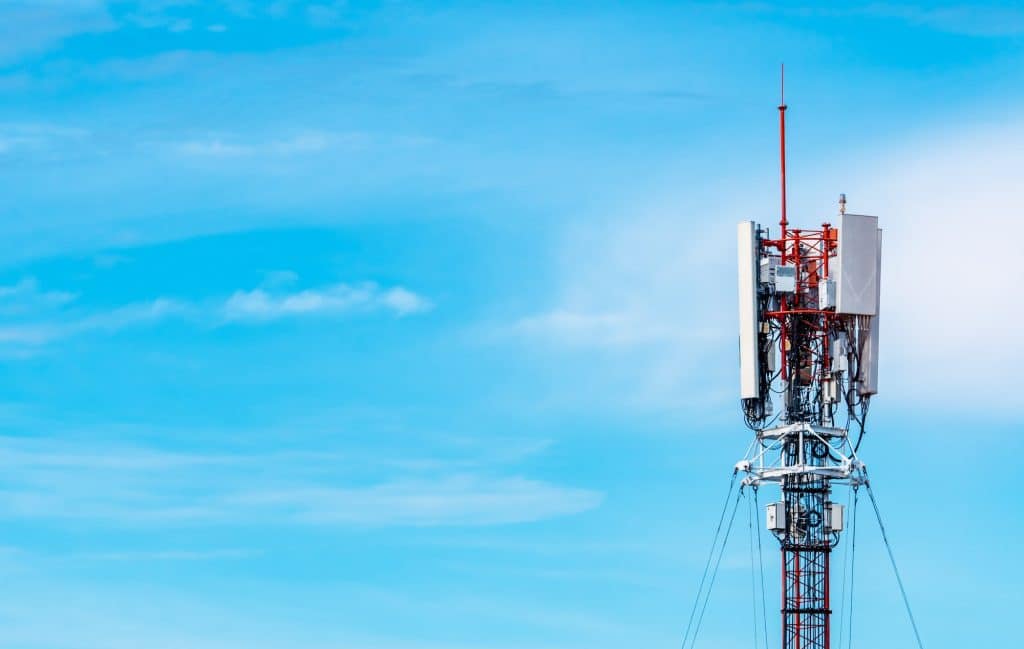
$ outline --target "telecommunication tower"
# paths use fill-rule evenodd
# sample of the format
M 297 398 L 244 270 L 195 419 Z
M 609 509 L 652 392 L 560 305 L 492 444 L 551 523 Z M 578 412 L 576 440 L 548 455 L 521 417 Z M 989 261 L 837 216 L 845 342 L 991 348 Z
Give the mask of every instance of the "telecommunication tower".
M 748 220 L 738 224 L 740 371 L 743 416 L 756 436 L 746 457 L 735 468 L 744 475 L 743 485 L 754 489 L 767 484 L 779 484 L 782 499 L 766 506 L 766 525 L 781 546 L 782 584 L 781 613 L 782 649 L 831 649 L 830 555 L 844 529 L 844 506 L 831 499 L 834 484 L 849 484 L 854 490 L 866 482 L 865 468 L 857 456 L 870 398 L 877 392 L 881 238 L 877 217 L 847 213 L 845 195 L 840 196 L 837 218 L 810 229 L 790 227 L 786 211 L 785 142 L 786 105 L 783 96 L 779 109 L 781 184 L 781 217 L 777 233 Z

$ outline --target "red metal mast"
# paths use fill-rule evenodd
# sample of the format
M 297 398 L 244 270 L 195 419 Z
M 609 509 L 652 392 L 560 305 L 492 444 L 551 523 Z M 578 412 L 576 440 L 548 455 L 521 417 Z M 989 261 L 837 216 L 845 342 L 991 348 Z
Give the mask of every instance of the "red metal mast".
M 785 130 L 785 112 L 787 108 L 784 97 L 784 64 L 781 64 L 780 81 L 780 105 L 778 106 L 779 114 L 780 138 L 780 164 L 781 186 L 781 218 L 780 222 L 781 232 L 780 239 L 785 240 L 786 238 L 788 222 L 787 217 L 786 149 Z M 785 261 L 786 252 L 785 249 L 782 250 L 783 262 Z
M 789 229 L 787 213 L 784 72 L 783 67 L 779 103 L 781 214 L 779 238 L 762 240 L 763 248 L 778 250 L 778 266 L 793 269 L 794 285 L 763 311 L 761 317 L 774 323 L 773 330 L 778 331 L 778 349 L 784 398 L 784 423 L 790 427 L 780 437 L 783 466 L 825 466 L 829 460 L 825 434 L 816 438 L 799 432 L 801 425 L 821 426 L 833 425 L 833 406 L 819 401 L 823 386 L 832 379 L 831 342 L 837 316 L 831 307 L 820 303 L 818 285 L 828 279 L 829 260 L 837 251 L 836 230 L 825 222 L 820 230 Z M 825 529 L 826 510 L 830 507 L 831 484 L 828 477 L 798 472 L 781 479 L 781 487 L 787 522 L 786 528 L 775 532 L 782 549 L 782 649 L 828 649 L 830 641 L 829 554 L 838 537 Z

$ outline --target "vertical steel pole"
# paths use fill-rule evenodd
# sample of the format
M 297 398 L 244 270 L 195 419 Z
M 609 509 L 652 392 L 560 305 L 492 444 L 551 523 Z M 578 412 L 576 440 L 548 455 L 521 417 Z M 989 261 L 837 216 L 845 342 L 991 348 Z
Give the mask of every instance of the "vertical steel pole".
M 784 65 L 782 65 L 781 72 L 779 116 L 780 132 L 780 159 L 781 193 L 781 218 L 780 222 L 781 234 L 781 239 L 785 240 L 788 225 L 787 214 L 786 177 L 786 153 L 785 130 L 785 112 L 787 108 L 784 98 Z M 786 256 L 785 250 L 782 251 L 782 261 L 785 262 Z

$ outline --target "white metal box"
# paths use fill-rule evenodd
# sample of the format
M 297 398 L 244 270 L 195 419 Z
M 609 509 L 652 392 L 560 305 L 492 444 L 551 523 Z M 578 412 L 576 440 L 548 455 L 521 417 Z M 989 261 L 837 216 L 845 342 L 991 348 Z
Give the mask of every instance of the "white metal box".
M 828 503 L 825 513 L 826 518 L 825 525 L 828 531 L 837 532 L 843 531 L 844 527 L 844 506 L 838 503 Z
M 849 368 L 848 353 L 848 340 L 845 333 L 839 331 L 832 340 L 831 355 L 833 372 L 847 372 Z
M 758 345 L 758 327 L 757 284 L 759 249 L 755 223 L 751 221 L 739 222 L 737 229 L 738 244 L 739 344 L 740 366 L 740 391 L 742 399 L 758 398 L 760 394 L 760 375 Z
M 834 269 L 834 277 L 836 284 L 836 312 L 846 314 L 877 315 L 877 306 L 880 254 L 880 239 L 877 225 L 878 219 L 874 216 L 843 214 L 840 217 L 838 240 L 838 252 Z
M 836 303 L 836 293 L 835 282 L 830 279 L 824 279 L 819 282 L 818 287 L 818 309 L 827 309 L 835 307 Z
M 822 379 L 822 401 L 827 404 L 836 403 L 838 400 L 838 382 L 832 378 Z
M 775 272 L 779 262 L 779 257 L 774 255 L 760 257 L 760 268 L 759 281 L 763 284 L 774 284 L 775 280 Z
M 792 293 L 796 291 L 796 270 L 795 266 L 789 265 L 778 265 L 775 270 L 775 289 L 777 293 Z
M 768 530 L 774 532 L 786 530 L 786 511 L 784 502 L 769 503 L 766 507 L 766 526 Z

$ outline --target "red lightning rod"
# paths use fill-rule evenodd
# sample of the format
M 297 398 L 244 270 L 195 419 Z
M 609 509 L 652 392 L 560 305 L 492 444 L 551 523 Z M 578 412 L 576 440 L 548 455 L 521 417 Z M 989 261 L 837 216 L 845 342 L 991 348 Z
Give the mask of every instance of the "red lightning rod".
M 778 105 L 780 125 L 780 155 L 781 189 L 781 218 L 780 222 L 781 234 L 780 239 L 785 241 L 788 226 L 787 213 L 786 180 L 786 156 L 785 133 L 785 112 L 787 108 L 784 98 L 784 64 L 782 64 L 780 78 L 780 105 Z

